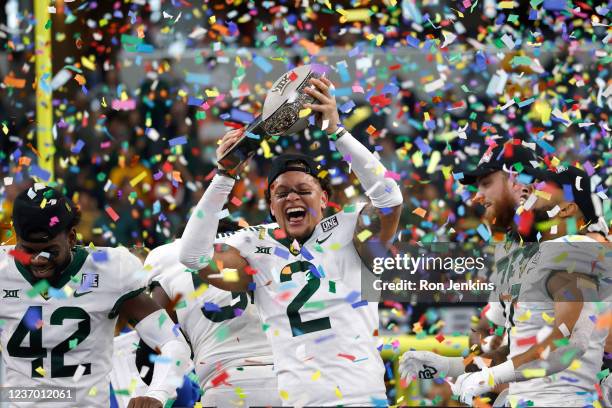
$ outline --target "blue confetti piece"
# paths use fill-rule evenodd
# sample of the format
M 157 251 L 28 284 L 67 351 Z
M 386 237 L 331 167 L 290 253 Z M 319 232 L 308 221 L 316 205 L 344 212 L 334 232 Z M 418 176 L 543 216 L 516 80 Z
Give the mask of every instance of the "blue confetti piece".
M 169 364 L 173 362 L 173 359 L 152 353 L 150 354 L 149 355 L 149 361 L 154 364 L 156 363 L 163 364 Z
M 203 308 L 206 311 L 213 312 L 217 312 L 221 311 L 221 309 L 217 304 L 210 302 L 205 302 Z
M 363 306 L 367 306 L 368 305 L 368 301 L 366 300 L 361 300 L 361 301 L 353 303 L 351 306 L 355 309 Z
M 138 44 L 137 49 L 136 51 L 142 53 L 153 53 L 154 51 L 154 47 L 152 46 L 154 45 L 141 43 L 142 44 Z
M 72 148 L 71 151 L 71 153 L 75 154 L 79 154 L 82 149 L 85 145 L 85 143 L 83 140 L 79 139 Z
M 232 119 L 237 122 L 247 123 L 251 123 L 254 119 L 254 115 L 251 113 L 247 112 L 234 108 L 232 108 L 230 114 Z
M 209 85 L 211 80 L 211 78 L 209 74 L 205 74 L 197 73 L 187 72 L 185 78 L 186 83 L 192 84 L 205 85 Z
M 531 183 L 533 180 L 533 176 L 530 175 L 525 173 L 522 173 L 518 175 L 517 180 L 519 183 L 527 185 L 527 184 L 531 184 Z
M 258 55 L 254 54 L 253 62 L 256 64 L 259 69 L 266 73 L 270 73 L 272 71 L 273 67 L 271 63 L 266 59 Z
M 536 100 L 533 97 L 526 100 L 522 101 L 518 103 L 518 106 L 522 108 L 523 107 L 531 104 Z
M 484 224 L 480 224 L 477 229 L 477 231 L 484 241 L 489 241 L 491 237 L 490 233 L 488 229 Z
M 153 215 L 160 213 L 161 209 L 161 205 L 159 201 L 160 200 L 156 200 L 153 204 Z
M 400 92 L 400 90 L 398 86 L 392 83 L 388 83 L 382 88 L 381 93 L 386 94 L 390 94 L 394 95 Z
M 351 99 L 340 106 L 339 107 L 338 109 L 343 113 L 348 114 L 356 105 Z
M 256 283 L 254 282 L 250 282 L 249 284 L 248 282 L 247 290 L 250 291 L 255 291 L 256 289 Z
M 345 299 L 346 302 L 351 304 L 355 302 L 360 296 L 360 292 L 356 291 L 353 291 L 349 293 Z
M 204 100 L 199 98 L 197 98 L 190 96 L 188 99 L 188 105 L 191 106 L 201 106 L 204 102 Z
M 359 46 L 357 46 L 355 47 L 349 51 L 348 56 L 352 58 L 360 54 L 361 52 L 361 50 Z
M 305 246 L 302 246 L 300 250 L 300 254 L 308 261 L 310 261 L 314 258 L 313 256 L 308 250 Z
M 169 140 L 168 142 L 171 147 L 179 145 L 182 145 L 187 143 L 187 136 L 179 136 Z
M 245 132 L 246 136 L 252 139 L 259 140 L 261 140 L 261 137 L 259 135 L 249 132 Z
M 544 0 L 543 5 L 543 9 L 553 11 L 561 11 L 566 9 L 567 8 L 567 4 L 566 0 Z
M 422 153 L 427 154 L 431 153 L 432 150 L 430 146 L 424 142 L 422 138 L 421 137 L 417 137 L 417 138 L 415 141 L 415 143 L 419 149 Z
M 345 83 L 350 81 L 350 77 L 349 73 L 347 69 L 347 65 L 346 61 L 341 61 L 336 64 L 336 65 L 341 81 Z
M 34 164 L 30 166 L 29 171 L 30 176 L 34 176 L 39 178 L 43 180 L 44 181 L 49 181 L 51 174 L 46 170 L 45 170 Z
M 563 186 L 564 196 L 565 200 L 569 202 L 574 202 L 574 196 L 573 192 L 572 187 L 571 185 L 564 184 Z
M 67 297 L 64 291 L 60 289 L 55 289 L 57 288 L 50 287 L 48 290 L 48 295 L 53 298 L 58 299 L 66 299 Z
M 275 247 L 274 254 L 275 255 L 284 259 L 288 259 L 290 254 L 289 251 L 279 247 Z
M 105 251 L 96 251 L 91 254 L 94 261 L 97 262 L 104 262 L 108 261 L 108 253 Z
M 453 173 L 453 178 L 456 180 L 462 180 L 464 177 L 464 173 L 462 172 L 458 172 L 460 173 Z

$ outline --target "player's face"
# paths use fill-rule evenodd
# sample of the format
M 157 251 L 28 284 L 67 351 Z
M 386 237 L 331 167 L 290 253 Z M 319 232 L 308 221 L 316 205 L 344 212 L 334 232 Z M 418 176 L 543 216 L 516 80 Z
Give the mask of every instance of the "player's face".
M 328 196 L 314 177 L 306 173 L 298 171 L 289 171 L 280 175 L 273 183 L 270 189 L 270 208 L 280 227 L 291 237 L 299 240 L 308 238 L 316 226 L 323 218 L 322 214 L 327 204 Z
M 507 174 L 502 171 L 497 171 L 481 177 L 477 181 L 478 192 L 474 198 L 474 203 L 479 203 L 485 207 L 485 211 L 484 218 L 491 224 L 502 228 L 506 228 L 510 226 L 513 220 L 515 209 L 520 201 L 520 194 L 512 188 L 512 182 Z
M 31 242 L 18 238 L 17 242 L 16 249 L 31 255 L 30 263 L 26 266 L 36 279 L 46 279 L 51 281 L 59 275 L 66 267 L 70 263 L 71 249 L 76 242 L 76 233 L 73 228 L 73 231 L 61 233 L 52 239 L 46 242 Z

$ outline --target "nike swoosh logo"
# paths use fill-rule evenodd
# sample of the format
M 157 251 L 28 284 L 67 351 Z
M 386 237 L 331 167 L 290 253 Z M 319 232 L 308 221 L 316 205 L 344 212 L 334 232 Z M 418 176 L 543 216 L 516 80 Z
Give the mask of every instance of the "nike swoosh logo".
M 87 294 L 92 293 L 92 291 L 88 291 L 86 292 L 82 292 L 80 293 L 74 292 L 74 297 L 78 297 L 83 296 Z
M 315 240 L 318 245 L 319 243 L 319 245 L 323 243 L 330 238 L 332 234 L 330 233 L 328 236 L 321 240 L 320 241 L 318 237 L 316 240 Z

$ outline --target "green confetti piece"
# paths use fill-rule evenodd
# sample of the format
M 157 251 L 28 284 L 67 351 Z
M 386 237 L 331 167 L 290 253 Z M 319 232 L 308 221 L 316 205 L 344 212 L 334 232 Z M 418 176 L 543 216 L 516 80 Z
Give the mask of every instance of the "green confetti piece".
M 427 337 L 428 336 L 426 332 L 424 331 L 422 331 L 416 334 L 416 339 L 423 339 Z
M 477 118 L 477 114 L 474 112 L 472 112 L 469 117 L 470 120 L 475 120 Z
M 561 363 L 565 365 L 569 365 L 576 355 L 578 351 L 577 349 L 572 349 L 574 350 L 570 350 L 564 353 L 560 359 Z
M 38 282 L 26 293 L 29 298 L 32 298 L 42 293 L 44 293 L 48 290 L 49 286 L 49 284 L 47 280 L 43 280 Z
M 118 390 L 113 390 L 114 394 L 117 395 L 121 395 L 130 396 L 130 394 L 129 390 L 125 389 L 120 389 Z
M 51 28 L 52 23 L 53 22 L 49 19 L 46 23 L 44 27 L 47 30 Z
M 517 162 L 513 164 L 514 168 L 514 169 L 520 173 L 522 173 L 524 169 L 523 163 Z
M 576 220 L 574 217 L 570 217 L 566 219 L 566 223 L 567 233 L 568 235 L 572 235 L 576 234 L 578 229 L 577 228 Z
M 264 40 L 263 45 L 266 47 L 268 47 L 273 43 L 277 41 L 277 36 L 273 35 Z
M 332 293 L 336 293 L 336 283 L 333 281 L 329 281 L 329 292 Z
M 262 324 L 262 329 L 264 332 L 268 330 L 270 326 L 269 324 Z
M 515 14 L 510 14 L 508 18 L 508 22 L 513 23 L 518 22 L 518 18 L 519 16 Z
M 597 377 L 597 379 L 601 381 L 602 379 L 607 377 L 610 373 L 610 370 L 608 369 L 606 369 L 601 371 L 596 375 Z
M 230 332 L 228 327 L 226 326 L 222 326 L 218 328 L 215 333 L 215 337 L 218 342 L 220 342 L 224 340 L 229 336 Z
M 75 349 L 73 348 L 77 347 L 78 343 L 78 339 L 73 339 L 69 340 L 69 349 Z
M 504 332 L 504 327 L 500 326 L 495 329 L 495 335 L 500 337 L 503 336 Z
M 160 315 L 158 321 L 159 327 L 162 327 L 167 318 L 167 315 L 164 313 Z
M 321 310 L 325 308 L 326 306 L 324 301 L 316 301 L 312 302 L 306 302 L 303 307 L 305 308 Z
M 187 304 L 185 300 L 182 300 L 178 302 L 175 307 L 175 310 L 182 309 L 187 307 Z
M 526 56 L 514 56 L 512 60 L 512 67 L 515 67 L 521 65 L 531 65 L 532 61 L 531 58 L 530 58 Z
M 560 347 L 569 345 L 569 339 L 567 338 L 561 338 L 563 339 L 553 340 L 553 344 L 558 348 Z
M 347 213 L 352 213 L 356 211 L 356 205 L 354 204 L 348 204 L 343 207 L 343 211 Z

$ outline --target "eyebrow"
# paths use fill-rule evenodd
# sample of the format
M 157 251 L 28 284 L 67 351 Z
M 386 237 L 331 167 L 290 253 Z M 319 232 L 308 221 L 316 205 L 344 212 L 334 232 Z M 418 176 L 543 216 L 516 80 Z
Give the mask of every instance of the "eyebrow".
M 308 183 L 303 182 L 296 185 L 297 188 L 310 187 L 314 187 L 314 186 Z M 280 184 L 282 185 L 277 186 L 277 189 L 284 187 L 285 188 L 292 188 L 286 185 Z

